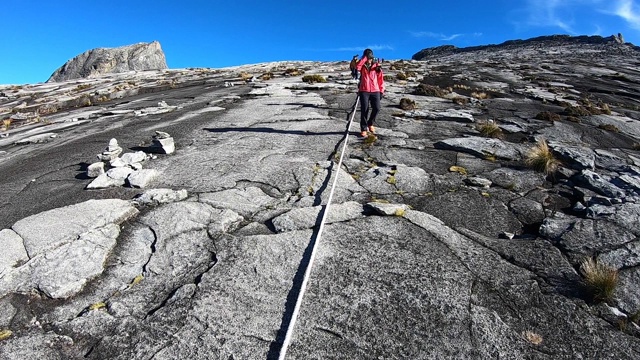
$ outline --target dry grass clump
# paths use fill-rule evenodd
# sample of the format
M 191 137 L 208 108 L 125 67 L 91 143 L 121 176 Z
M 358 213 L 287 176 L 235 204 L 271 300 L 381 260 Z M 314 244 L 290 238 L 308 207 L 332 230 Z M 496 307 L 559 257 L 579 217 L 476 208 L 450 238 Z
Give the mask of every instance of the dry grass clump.
M 77 84 L 76 91 L 81 91 L 89 88 L 92 86 L 89 84 L 79 84 L 78 86 Z
M 400 101 L 399 105 L 401 109 L 406 110 L 412 110 L 416 109 L 416 102 L 408 98 L 402 98 Z
M 397 79 L 400 80 L 406 80 L 408 79 L 407 75 L 403 72 L 399 72 L 396 76 Z
M 620 131 L 619 128 L 612 124 L 602 124 L 598 125 L 598 128 L 608 131 L 617 133 Z
M 561 116 L 558 114 L 548 111 L 544 111 L 539 113 L 535 116 L 535 119 L 553 122 L 561 120 Z
M 391 75 L 384 75 L 383 78 L 385 82 L 392 82 L 394 79 L 395 78 Z
M 441 88 L 439 87 L 422 83 L 418 85 L 414 91 L 415 96 L 416 95 L 429 96 L 440 97 L 444 97 L 450 93 L 450 91 Z
M 289 68 L 284 71 L 284 75 L 287 76 L 299 76 L 304 74 L 305 73 L 304 70 L 299 69 L 295 68 Z
M 555 173 L 560 165 L 560 161 L 555 158 L 555 157 L 544 140 L 540 140 L 529 152 L 526 157 L 525 160 L 526 165 L 538 172 L 541 172 L 547 175 Z
M 580 264 L 580 270 L 583 276 L 586 285 L 594 302 L 607 302 L 613 299 L 614 292 L 618 282 L 618 272 L 617 270 L 597 261 L 592 258 L 587 258 Z
M 0 341 L 5 340 L 12 336 L 13 334 L 14 333 L 10 330 L 6 329 L 0 331 Z
M 242 72 L 239 74 L 240 78 L 244 81 L 248 81 L 249 80 L 254 76 L 247 72 Z
M 592 115 L 585 107 L 581 106 L 576 106 L 568 105 L 564 110 L 565 114 L 568 116 L 572 116 L 576 117 L 583 116 L 587 116 Z
M 538 334 L 531 331 L 527 331 L 523 333 L 524 338 L 529 342 L 532 344 L 537 345 L 541 344 L 543 340 L 542 336 Z
M 573 122 L 576 123 L 581 123 L 581 122 L 580 118 L 573 116 L 567 116 L 567 121 Z
M 466 169 L 465 168 L 460 166 L 454 166 L 456 165 L 452 166 L 449 169 L 450 172 L 456 172 L 462 175 L 466 175 L 468 174 Z
M 456 97 L 451 100 L 456 104 L 462 106 L 464 106 L 468 104 L 468 99 L 463 97 Z
M 481 100 L 488 99 L 489 97 L 489 96 L 486 92 L 482 91 L 478 92 L 475 91 L 471 93 L 471 97 Z
M 260 78 L 262 79 L 260 80 L 265 80 L 263 81 L 269 80 L 273 78 L 273 73 L 271 72 L 267 72 L 263 74 L 262 74 Z
M 4 119 L 3 122 L 4 130 L 7 131 L 8 131 L 9 128 L 11 124 L 12 120 L 10 119 Z
M 326 83 L 327 81 L 322 75 L 316 74 L 312 74 L 314 75 L 306 75 L 302 77 L 302 81 L 308 83 L 312 84 L 315 83 Z
M 502 130 L 495 122 L 491 121 L 484 121 L 486 122 L 481 122 L 477 125 L 476 129 L 485 137 L 501 139 L 504 138 L 504 134 Z

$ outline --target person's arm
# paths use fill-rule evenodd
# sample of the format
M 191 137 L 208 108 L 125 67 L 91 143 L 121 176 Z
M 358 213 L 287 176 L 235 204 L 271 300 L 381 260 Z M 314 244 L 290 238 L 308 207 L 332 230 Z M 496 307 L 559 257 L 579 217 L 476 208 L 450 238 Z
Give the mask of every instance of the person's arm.
M 366 57 L 362 57 L 358 62 L 356 67 L 358 71 L 362 71 L 361 70 L 364 64 L 367 60 L 367 58 Z

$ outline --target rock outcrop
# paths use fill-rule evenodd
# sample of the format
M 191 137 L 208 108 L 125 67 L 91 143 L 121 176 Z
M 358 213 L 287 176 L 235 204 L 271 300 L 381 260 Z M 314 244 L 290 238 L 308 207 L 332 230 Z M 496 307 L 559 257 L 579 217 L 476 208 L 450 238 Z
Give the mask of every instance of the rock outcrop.
M 130 71 L 159 70 L 167 68 L 166 59 L 159 42 L 155 41 L 150 43 L 141 43 L 114 48 L 98 48 L 87 51 L 75 57 L 56 70 L 46 82 L 56 82 L 74 79 L 96 77 L 104 74 L 119 73 Z
M 347 120 L 357 95 L 347 62 L 277 62 L 222 69 L 187 69 L 105 75 L 99 78 L 1 89 L 0 105 L 8 113 L 41 114 L 36 123 L 31 116 L 18 116 L 0 143 L 0 261 L 0 359 L 277 359 L 314 245 L 318 249 L 286 359 L 384 358 L 423 359 L 638 359 L 640 340 L 640 115 L 635 50 L 628 44 L 572 44 L 549 47 L 514 46 L 496 52 L 470 51 L 438 57 L 436 61 L 385 61 L 386 93 L 376 122 L 377 138 L 345 137 Z M 610 292 L 600 295 L 584 270 L 585 258 L 618 275 Z M 324 76 L 328 82 L 309 84 L 301 80 L 304 71 Z M 50 141 L 15 145 L 19 140 L 53 132 Z M 87 191 L 85 187 L 98 179 L 114 181 L 115 186 Z M 544 169 L 529 160 L 545 148 Z M 147 159 L 149 148 L 165 149 Z M 412 106 L 402 109 L 398 106 L 405 97 Z M 318 225 L 327 214 L 321 238 Z M 357 115 L 350 134 L 357 133 Z

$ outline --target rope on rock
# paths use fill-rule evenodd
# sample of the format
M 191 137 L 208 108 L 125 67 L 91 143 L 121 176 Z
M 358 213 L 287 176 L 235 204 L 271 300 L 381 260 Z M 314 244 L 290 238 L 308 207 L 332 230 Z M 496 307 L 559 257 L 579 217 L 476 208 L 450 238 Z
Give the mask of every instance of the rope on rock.
M 298 317 L 306 287 L 308 282 L 315 257 L 317 247 L 320 241 L 323 231 L 327 215 L 328 214 L 332 199 L 343 160 L 348 140 L 350 128 L 354 118 L 359 101 L 359 96 L 357 96 L 346 130 L 343 147 L 340 156 L 336 174 L 322 218 L 316 239 L 312 249 L 308 265 L 307 265 L 301 286 L 287 331 L 281 348 L 278 360 L 284 360 L 293 334 L 294 327 Z

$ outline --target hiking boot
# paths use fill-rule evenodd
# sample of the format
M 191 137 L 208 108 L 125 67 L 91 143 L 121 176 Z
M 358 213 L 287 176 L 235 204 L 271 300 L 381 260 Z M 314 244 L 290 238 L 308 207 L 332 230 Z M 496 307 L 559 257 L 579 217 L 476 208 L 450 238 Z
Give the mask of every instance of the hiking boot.
M 364 138 L 368 136 L 367 131 L 361 131 L 360 133 L 360 137 L 363 137 Z
M 375 127 L 373 126 L 368 126 L 368 131 L 373 134 L 375 134 Z

